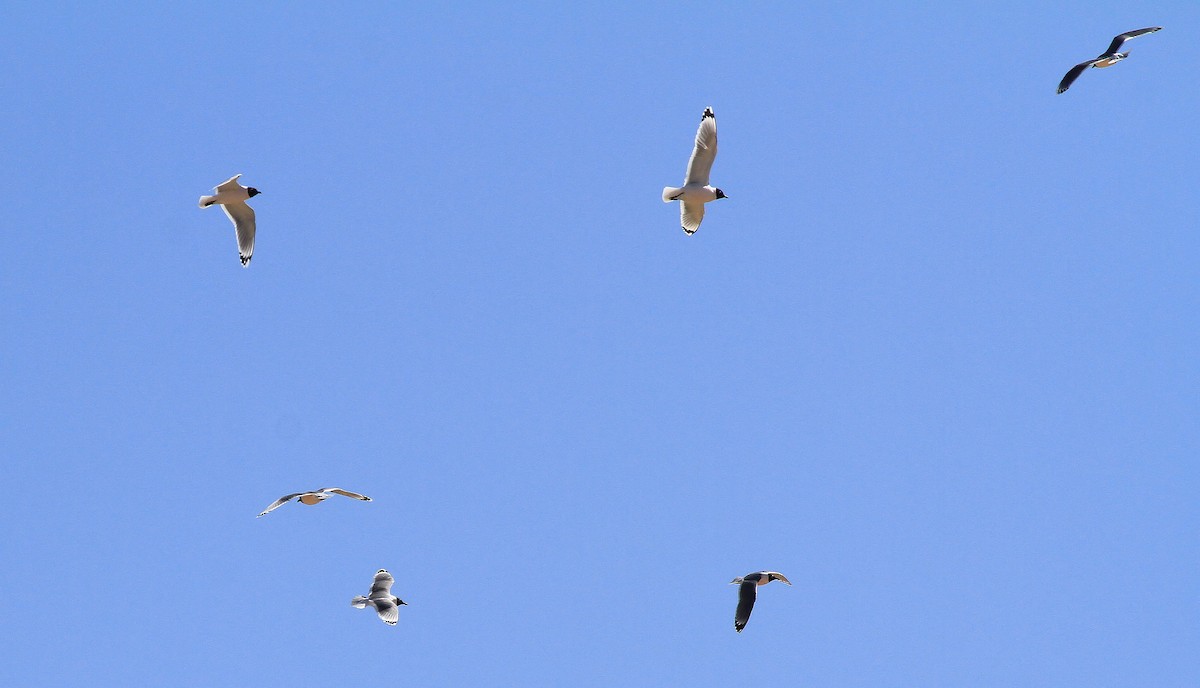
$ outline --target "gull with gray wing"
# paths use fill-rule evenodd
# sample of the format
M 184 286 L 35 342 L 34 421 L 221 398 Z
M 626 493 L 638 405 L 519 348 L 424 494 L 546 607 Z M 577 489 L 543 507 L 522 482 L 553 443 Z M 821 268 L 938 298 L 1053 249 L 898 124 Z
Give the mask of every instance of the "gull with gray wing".
M 352 598 L 351 605 L 356 608 L 361 609 L 370 606 L 375 608 L 380 619 L 390 625 L 395 625 L 398 621 L 398 606 L 408 604 L 399 598 L 392 595 L 390 591 L 395 579 L 385 569 L 381 569 L 375 574 L 372 586 L 367 596 L 357 596 Z
M 297 498 L 300 503 L 308 505 L 315 505 L 326 499 L 332 494 L 336 494 L 363 501 L 372 501 L 370 497 L 335 487 L 328 487 L 313 491 L 289 494 L 279 498 L 257 516 L 263 516 L 290 501 Z
M 1163 27 L 1149 27 L 1124 33 L 1114 37 L 1106 52 L 1095 58 L 1078 64 L 1068 71 L 1061 81 L 1057 90 L 1058 95 L 1064 93 L 1083 72 L 1090 68 L 1105 68 L 1113 65 L 1129 56 L 1129 52 L 1122 53 L 1118 51 L 1126 41 L 1143 35 L 1159 31 Z

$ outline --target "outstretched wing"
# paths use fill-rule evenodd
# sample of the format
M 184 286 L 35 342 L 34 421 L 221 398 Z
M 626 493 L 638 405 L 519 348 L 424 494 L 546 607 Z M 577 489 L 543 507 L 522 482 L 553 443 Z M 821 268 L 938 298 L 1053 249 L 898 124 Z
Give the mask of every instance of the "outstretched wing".
M 248 267 L 254 250 L 256 223 L 254 210 L 247 204 L 243 202 L 235 202 L 233 203 L 225 203 L 221 207 L 234 224 L 238 243 L 240 259 L 243 267 Z
M 258 515 L 258 518 L 276 509 L 285 503 L 299 496 L 304 493 L 293 493 L 280 498 L 274 502 Z
M 381 620 L 390 625 L 396 625 L 398 621 L 398 606 L 389 598 L 379 599 L 374 601 L 374 605 Z
M 1057 91 L 1058 94 L 1065 92 L 1072 84 L 1086 69 L 1090 67 L 1100 59 L 1098 58 L 1078 64 L 1068 71 L 1059 84 Z
M 690 158 L 685 178 L 685 185 L 696 183 L 703 185 L 708 185 L 712 166 L 717 152 L 717 131 L 715 117 L 712 108 L 708 107 L 704 112 L 696 136 L 694 149 Z
M 1143 35 L 1161 30 L 1162 27 L 1149 27 L 1127 32 L 1115 37 L 1109 47 L 1105 54 L 1108 55 L 1113 54 L 1119 51 L 1125 41 Z
M 790 586 L 791 584 L 789 580 L 782 574 L 778 572 L 770 571 L 772 572 L 766 572 L 768 577 L 769 581 L 774 581 L 778 580 Z
M 697 231 L 703 219 L 705 212 L 705 205 L 699 202 L 689 203 L 685 201 L 680 201 L 681 213 L 681 225 L 686 234 L 691 235 Z
M 753 580 L 745 580 L 740 584 L 739 591 L 739 602 L 735 614 L 735 630 L 740 633 L 746 625 L 750 616 L 755 603 L 757 583 Z
M 368 597 L 377 602 L 382 598 L 386 598 L 390 597 L 390 590 L 394 582 L 394 578 L 385 570 L 380 570 L 375 575 L 373 583 Z
M 333 493 L 364 501 L 372 501 L 370 497 L 335 487 L 329 487 L 327 488 L 322 488 L 318 491 L 325 493 Z
M 219 194 L 224 191 L 236 189 L 240 187 L 240 185 L 237 181 L 242 175 L 239 173 L 215 187 L 215 191 Z

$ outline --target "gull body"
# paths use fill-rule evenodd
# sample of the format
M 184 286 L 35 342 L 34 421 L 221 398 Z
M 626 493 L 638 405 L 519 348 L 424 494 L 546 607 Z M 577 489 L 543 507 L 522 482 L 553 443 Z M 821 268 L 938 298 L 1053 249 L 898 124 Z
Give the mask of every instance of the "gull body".
M 243 175 L 237 174 L 214 188 L 215 195 L 202 196 L 199 200 L 199 207 L 203 209 L 215 205 L 220 205 L 227 216 L 234 225 L 242 267 L 247 267 L 253 254 L 256 229 L 256 220 L 254 210 L 247 203 L 248 199 L 260 193 L 257 189 L 250 187 L 242 187 L 237 180 Z
M 782 573 L 771 571 L 761 571 L 748 574 L 733 579 L 730 583 L 739 585 L 739 602 L 735 614 L 734 628 L 738 633 L 742 632 L 748 621 L 756 601 L 757 587 L 762 586 L 777 580 L 791 586 L 790 582 Z
M 328 487 L 313 491 L 289 494 L 278 499 L 257 516 L 261 517 L 294 499 L 306 505 L 315 505 L 326 499 L 332 494 L 336 494 L 363 501 L 372 501 L 370 497 L 335 487 Z
M 392 595 L 390 591 L 395 579 L 385 569 L 381 569 L 375 574 L 372 586 L 367 596 L 355 596 L 351 601 L 352 606 L 360 609 L 370 606 L 374 608 L 381 620 L 390 625 L 396 625 L 398 618 L 398 606 L 408 604 L 399 598 Z
M 664 187 L 662 197 L 664 204 L 680 200 L 681 218 L 681 225 L 686 234 L 691 235 L 697 231 L 705 213 L 705 204 L 718 199 L 727 198 L 723 191 L 709 184 L 710 172 L 717 153 L 717 131 L 715 117 L 712 108 L 708 107 L 704 112 L 698 129 L 692 154 L 690 158 L 682 187 Z
M 1065 92 L 1082 73 L 1090 68 L 1105 68 L 1113 65 L 1129 56 L 1129 52 L 1119 52 L 1124 43 L 1133 38 L 1159 31 L 1163 27 L 1148 27 L 1117 35 L 1112 41 L 1108 49 L 1098 57 L 1078 64 L 1068 71 L 1061 81 L 1057 90 L 1058 95 Z

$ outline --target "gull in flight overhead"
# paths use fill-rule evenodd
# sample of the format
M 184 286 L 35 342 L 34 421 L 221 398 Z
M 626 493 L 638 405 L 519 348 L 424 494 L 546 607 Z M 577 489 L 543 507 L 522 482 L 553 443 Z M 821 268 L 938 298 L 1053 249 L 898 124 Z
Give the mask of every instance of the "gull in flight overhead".
M 717 153 L 717 130 L 715 118 L 712 108 L 708 107 L 704 111 L 696 136 L 694 148 L 687 169 L 683 187 L 664 187 L 662 197 L 665 204 L 679 199 L 681 210 L 681 225 L 686 234 L 691 235 L 697 231 L 703 219 L 705 211 L 705 204 L 713 200 L 727 198 L 722 190 L 709 185 L 710 172 Z
M 1088 68 L 1104 68 L 1113 65 L 1129 56 L 1129 52 L 1122 53 L 1118 52 L 1126 41 L 1143 35 L 1159 31 L 1163 27 L 1149 27 L 1124 33 L 1114 37 L 1106 52 L 1096 58 L 1080 63 L 1067 72 L 1060 83 L 1057 90 L 1058 95 L 1065 92 L 1080 75 Z
M 735 620 L 734 624 L 735 630 L 739 633 L 743 630 L 748 621 L 755 603 L 757 587 L 776 580 L 792 585 L 782 573 L 770 571 L 761 571 L 734 578 L 731 584 L 739 584 L 739 602 L 735 614 Z
M 238 174 L 214 188 L 216 195 L 199 197 L 199 207 L 203 209 L 218 203 L 234 225 L 238 243 L 240 258 L 243 267 L 248 267 L 254 248 L 256 225 L 254 210 L 246 203 L 248 199 L 260 193 L 256 188 L 241 186 L 237 181 L 242 175 Z
M 396 625 L 398 618 L 398 605 L 408 605 L 399 598 L 391 595 L 390 590 L 395 580 L 385 569 L 381 569 L 375 574 L 372 586 L 367 596 L 357 596 L 352 598 L 351 605 L 360 609 L 370 606 L 375 608 L 380 619 L 390 625 Z
M 278 499 L 257 516 L 260 517 L 276 509 L 282 505 L 294 499 L 298 499 L 302 503 L 308 505 L 314 505 L 328 498 L 330 494 L 337 494 L 363 501 L 372 501 L 370 497 L 335 487 L 329 487 L 313 491 L 289 494 Z

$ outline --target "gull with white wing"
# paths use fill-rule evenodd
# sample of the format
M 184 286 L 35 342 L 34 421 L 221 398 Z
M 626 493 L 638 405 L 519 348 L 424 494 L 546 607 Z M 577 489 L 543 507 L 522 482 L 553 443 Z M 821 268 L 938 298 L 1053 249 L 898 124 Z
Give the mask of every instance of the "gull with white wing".
M 399 598 L 392 595 L 390 591 L 395 579 L 385 569 L 380 569 L 374 576 L 373 584 L 367 596 L 357 596 L 352 598 L 351 605 L 356 608 L 361 609 L 370 606 L 375 608 L 380 619 L 390 625 L 396 625 L 398 618 L 398 605 L 408 605 Z
M 254 248 L 256 228 L 255 212 L 247 203 L 248 199 L 260 193 L 256 188 L 241 186 L 237 181 L 242 175 L 238 174 L 214 188 L 216 195 L 199 197 L 199 207 L 203 209 L 215 204 L 220 205 L 234 225 L 239 249 L 240 259 L 243 267 L 248 267 Z
M 728 198 L 722 190 L 709 185 L 710 172 L 717 153 L 717 130 L 715 118 L 712 108 L 708 107 L 704 111 L 696 136 L 694 148 L 687 169 L 683 187 L 664 187 L 662 197 L 665 204 L 679 199 L 681 206 L 681 225 L 686 234 L 691 235 L 697 231 L 705 213 L 705 204 L 714 200 Z
M 372 501 L 370 497 L 335 487 L 330 487 L 317 490 L 286 495 L 277 500 L 257 516 L 263 516 L 290 501 L 297 499 L 301 503 L 308 505 L 315 505 L 326 499 L 332 494 L 336 494 L 363 501 Z

